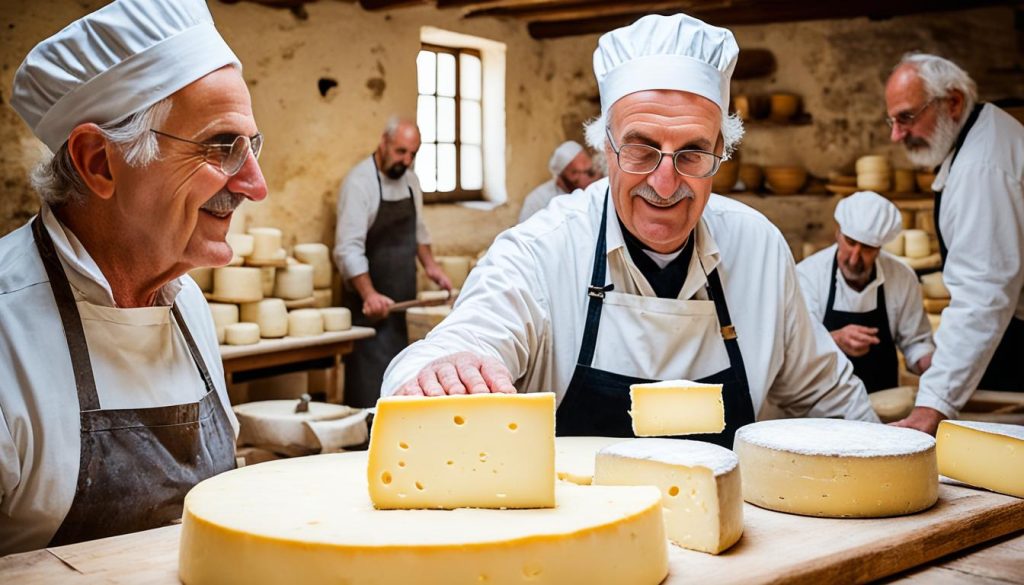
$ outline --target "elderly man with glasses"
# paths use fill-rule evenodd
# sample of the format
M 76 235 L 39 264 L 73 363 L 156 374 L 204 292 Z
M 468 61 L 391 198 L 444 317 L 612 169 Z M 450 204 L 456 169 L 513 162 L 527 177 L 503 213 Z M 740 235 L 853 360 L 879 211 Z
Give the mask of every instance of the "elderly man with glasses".
M 711 178 L 743 132 L 739 120 L 727 115 L 729 80 L 739 52 L 732 33 L 681 14 L 668 17 L 650 16 L 601 37 L 594 59 L 603 115 L 587 128 L 588 141 L 610 159 L 610 175 L 575 196 L 555 199 L 544 214 L 501 234 L 472 273 L 452 313 L 424 340 L 409 347 L 391 363 L 383 388 L 385 394 L 435 395 L 492 392 L 557 392 L 557 432 L 562 435 L 631 436 L 629 385 L 634 382 L 681 378 L 723 385 L 726 426 L 723 434 L 698 436 L 731 447 L 736 428 L 760 418 L 783 415 L 837 417 L 876 421 L 862 383 L 822 326 L 811 319 L 802 300 L 792 256 L 780 232 L 760 214 L 736 202 L 711 194 Z
M 234 442 L 238 427 L 227 398 L 214 326 L 202 293 L 186 272 L 194 267 L 224 265 L 233 257 L 225 238 L 233 212 L 242 201 L 265 199 L 266 185 L 256 159 L 262 145 L 239 61 L 217 32 L 203 0 L 118 0 L 75 22 L 33 48 L 14 76 L 12 106 L 52 153 L 32 177 L 42 201 L 39 215 L 0 242 L 0 555 L 146 529 L 173 522 L 180 517 L 184 495 L 197 482 L 235 466 Z
M 956 417 L 976 388 L 1024 392 L 1024 161 L 1024 125 L 993 104 L 979 103 L 975 82 L 954 62 L 930 54 L 909 54 L 900 61 L 887 82 L 885 96 L 892 141 L 902 144 L 909 159 L 916 165 L 937 170 L 932 188 L 935 193 L 935 223 L 943 265 L 943 279 L 952 296 L 950 306 L 943 311 L 931 367 L 921 378 L 914 411 L 898 424 L 934 434 L 941 419 Z

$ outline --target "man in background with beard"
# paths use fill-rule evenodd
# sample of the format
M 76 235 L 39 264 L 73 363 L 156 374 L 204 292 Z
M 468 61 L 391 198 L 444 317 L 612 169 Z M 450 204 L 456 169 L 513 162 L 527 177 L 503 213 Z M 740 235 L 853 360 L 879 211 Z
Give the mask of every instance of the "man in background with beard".
M 409 172 L 421 144 L 420 133 L 414 121 L 391 117 L 375 152 L 354 167 L 343 182 L 338 201 L 338 220 L 333 258 L 345 281 L 345 305 L 352 311 L 355 324 L 376 327 L 376 337 L 357 342 L 355 351 L 346 361 L 345 403 L 357 407 L 372 407 L 379 396 L 380 385 L 386 365 L 407 345 L 407 333 L 404 314 L 389 315 L 390 308 L 396 302 L 411 300 L 416 297 L 416 258 L 421 262 L 427 275 L 443 289 L 450 290 L 452 284 L 432 255 L 429 234 L 423 220 L 421 188 L 414 172 Z
M 1004 111 L 990 104 L 978 103 L 976 86 L 967 73 L 950 61 L 933 55 L 913 54 L 904 57 L 888 79 L 885 96 L 892 141 L 902 143 L 913 164 L 935 169 L 935 221 L 944 267 L 944 281 L 951 294 L 951 305 L 943 312 L 931 368 L 922 376 L 914 412 L 898 424 L 934 434 L 940 420 L 957 416 L 975 389 L 1023 390 L 1024 367 L 1024 268 L 1024 127 Z

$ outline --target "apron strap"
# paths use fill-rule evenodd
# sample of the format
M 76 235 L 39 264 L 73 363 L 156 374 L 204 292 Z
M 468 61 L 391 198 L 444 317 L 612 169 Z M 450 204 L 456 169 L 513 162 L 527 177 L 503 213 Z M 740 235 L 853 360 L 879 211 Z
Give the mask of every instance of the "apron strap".
M 81 411 L 90 411 L 99 410 L 100 406 L 96 385 L 83 326 L 72 291 L 50 235 L 38 214 L 32 223 L 33 236 L 49 280 L 51 290 L 61 319 L 70 356 Z
M 964 126 L 961 130 L 954 145 L 952 158 L 950 162 L 950 172 L 952 171 L 952 167 L 967 136 L 977 120 L 985 103 L 978 103 L 974 107 Z M 939 224 L 939 218 L 942 194 L 942 190 L 934 192 L 933 219 L 938 240 L 941 259 L 941 264 L 943 268 L 948 254 L 948 249 L 942 236 Z M 936 167 L 935 172 L 937 173 L 940 167 Z
M 605 293 L 613 289 L 613 284 L 605 285 L 607 260 L 606 253 L 606 232 L 609 191 L 606 191 L 596 247 L 591 281 L 588 291 L 589 300 L 584 332 L 577 364 L 589 367 L 593 360 Z
M 743 359 L 738 343 L 738 336 L 732 323 L 718 269 L 716 266 L 706 277 L 708 282 L 707 292 L 713 301 L 721 330 L 721 334 L 724 342 L 733 372 L 737 380 L 741 381 L 744 388 L 749 387 Z M 751 399 L 748 392 L 747 400 Z
M 202 378 L 208 393 L 216 391 L 216 388 L 207 368 L 204 359 L 187 326 L 187 325 L 176 304 L 172 304 L 171 311 L 193 359 Z

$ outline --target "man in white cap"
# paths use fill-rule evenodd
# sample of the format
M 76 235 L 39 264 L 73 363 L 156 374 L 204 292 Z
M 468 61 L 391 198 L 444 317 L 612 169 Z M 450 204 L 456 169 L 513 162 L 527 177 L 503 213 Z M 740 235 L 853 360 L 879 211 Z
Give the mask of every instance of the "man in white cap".
M 934 349 L 929 322 L 925 313 L 919 283 L 913 270 L 881 248 L 898 236 L 902 227 L 901 216 L 895 204 L 876 193 L 864 191 L 856 193 L 840 201 L 835 210 L 835 218 L 838 224 L 835 244 L 803 260 L 796 268 L 809 313 L 830 332 L 837 345 L 853 363 L 855 373 L 864 383 L 868 393 L 898 386 L 898 365 L 897 346 L 903 354 L 909 370 L 919 375 L 928 369 Z
M 943 280 L 952 297 L 935 335 L 936 348 L 932 368 L 921 378 L 914 411 L 899 424 L 934 434 L 941 419 L 956 417 L 976 389 L 1024 391 L 1024 201 L 1024 125 L 994 105 L 979 102 L 976 84 L 964 70 L 945 58 L 925 54 L 909 54 L 900 61 L 887 81 L 885 97 L 892 142 L 902 143 L 912 163 L 937 170 L 932 188 L 935 192 L 935 223 L 943 264 Z
M 782 234 L 764 216 L 737 202 L 711 195 L 711 177 L 743 132 L 739 120 L 727 115 L 729 81 L 739 50 L 730 32 L 681 14 L 647 17 L 601 37 L 594 59 L 603 115 L 588 127 L 590 142 L 610 159 L 610 175 L 576 196 L 557 198 L 542 214 L 501 234 L 470 276 L 452 313 L 424 340 L 409 347 L 393 361 L 385 377 L 384 393 L 436 395 L 487 392 L 556 392 L 558 401 L 557 432 L 563 435 L 631 436 L 629 385 L 641 381 L 683 379 L 722 384 L 726 424 L 724 433 L 697 437 L 731 446 L 736 429 L 757 419 L 776 415 L 838 417 L 876 421 L 862 384 L 821 325 L 811 319 L 802 299 L 792 258 Z
M 553 178 L 538 186 L 525 198 L 519 219 L 519 224 L 523 222 L 534 214 L 547 206 L 558 195 L 570 193 L 578 189 L 585 189 L 595 178 L 592 159 L 583 147 L 575 141 L 565 141 L 557 147 L 549 160 L 548 168 Z
M 233 211 L 242 201 L 264 199 L 267 187 L 256 160 L 262 143 L 238 60 L 219 35 L 203 0 L 119 0 L 83 17 L 33 48 L 15 74 L 11 104 L 54 155 L 39 166 L 33 180 L 42 200 L 40 214 L 0 242 L 0 555 L 157 527 L 179 519 L 185 493 L 199 481 L 235 466 L 234 446 L 237 424 L 228 402 L 213 322 L 200 289 L 185 273 L 193 267 L 223 265 L 233 256 L 225 238 Z

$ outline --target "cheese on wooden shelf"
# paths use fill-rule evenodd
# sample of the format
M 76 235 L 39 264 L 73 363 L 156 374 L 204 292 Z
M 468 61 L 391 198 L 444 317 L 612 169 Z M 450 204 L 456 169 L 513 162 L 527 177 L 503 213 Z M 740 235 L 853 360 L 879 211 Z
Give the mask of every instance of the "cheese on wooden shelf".
M 726 550 L 738 541 L 743 531 L 743 503 L 741 479 L 737 455 L 730 450 L 707 442 L 670 439 L 634 439 L 607 446 L 598 453 L 594 478 L 594 485 L 653 485 L 661 491 L 667 537 L 674 543 L 685 548 L 715 554 Z
M 244 257 L 249 256 L 253 253 L 254 245 L 254 237 L 248 234 L 234 233 L 228 233 L 226 236 L 226 241 L 232 249 L 234 256 Z
M 261 284 L 264 297 L 270 297 L 273 295 L 276 278 L 276 268 L 272 266 L 267 266 L 265 267 L 260 267 L 259 269 L 261 273 Z
M 869 518 L 894 516 L 914 513 L 931 507 L 937 499 L 938 479 L 934 438 L 916 430 L 866 422 L 831 419 L 786 419 L 763 421 L 745 426 L 736 431 L 735 446 L 742 470 L 744 500 L 752 504 L 776 511 L 812 516 Z
M 261 274 L 259 268 L 243 267 L 220 267 L 213 270 L 213 294 L 220 299 L 229 299 L 235 302 L 254 302 L 263 299 L 261 281 Z
M 207 303 L 215 326 L 218 342 L 222 344 L 225 342 L 225 327 L 239 322 L 239 306 L 234 304 L 216 303 Z
M 321 335 L 324 331 L 324 326 L 323 317 L 319 309 L 297 309 L 288 312 L 288 335 L 292 337 L 301 337 Z
M 276 298 L 271 298 L 252 303 L 245 303 L 240 306 L 240 321 L 259 324 L 261 338 L 280 338 L 288 334 L 289 323 L 287 309 L 283 300 Z
M 325 331 L 343 331 L 351 329 L 352 324 L 351 313 L 349 309 L 342 307 L 327 307 L 318 309 L 322 316 L 323 320 L 323 326 Z
M 249 229 L 249 233 L 253 238 L 253 248 L 251 254 L 251 258 L 255 260 L 269 260 L 277 258 L 281 249 L 282 233 L 279 229 L 266 227 L 258 227 Z
M 546 508 L 554 506 L 555 465 L 554 461 L 555 401 L 553 392 L 524 394 L 483 394 L 434 397 L 387 397 L 379 399 L 370 437 L 368 479 L 371 498 L 378 508 Z
M 588 436 L 564 436 L 555 438 L 555 466 L 558 479 L 581 485 L 592 485 L 596 456 L 602 448 L 615 443 L 622 442 L 624 438 Z
M 290 264 L 285 268 L 276 270 L 276 275 L 273 296 L 284 299 L 291 300 L 305 299 L 313 296 L 314 288 L 314 270 L 312 266 L 297 263 Z
M 310 585 L 353 583 L 440 585 L 467 583 L 494 585 L 526 584 L 657 585 L 668 575 L 668 555 L 658 490 L 649 486 L 586 487 L 563 483 L 557 487 L 557 508 L 533 510 L 375 510 L 367 494 L 366 453 L 342 453 L 272 461 L 222 473 L 197 485 L 185 497 L 179 559 L 179 578 L 188 585 L 257 585 L 287 583 Z
M 904 245 L 905 249 L 905 253 L 908 258 L 922 258 L 927 256 L 931 253 L 929 239 L 928 235 L 925 231 L 917 229 L 912 229 L 903 231 L 905 241 Z
M 258 325 L 254 323 L 236 323 L 225 326 L 225 342 L 229 345 L 250 345 L 258 343 L 260 339 L 260 330 Z
M 936 447 L 939 473 L 958 481 L 1008 495 L 1024 498 L 1024 426 L 1018 425 L 985 422 L 945 420 L 939 423 Z
M 702 433 L 720 433 L 725 427 L 722 385 L 677 380 L 645 384 L 635 384 L 630 387 L 632 425 L 634 434 L 638 436 L 666 436 Z
M 302 244 L 296 244 L 293 249 L 293 253 L 296 259 L 300 262 L 310 265 L 314 268 L 314 286 L 321 289 L 331 287 L 331 263 L 330 252 L 327 246 L 321 243 L 304 243 Z

